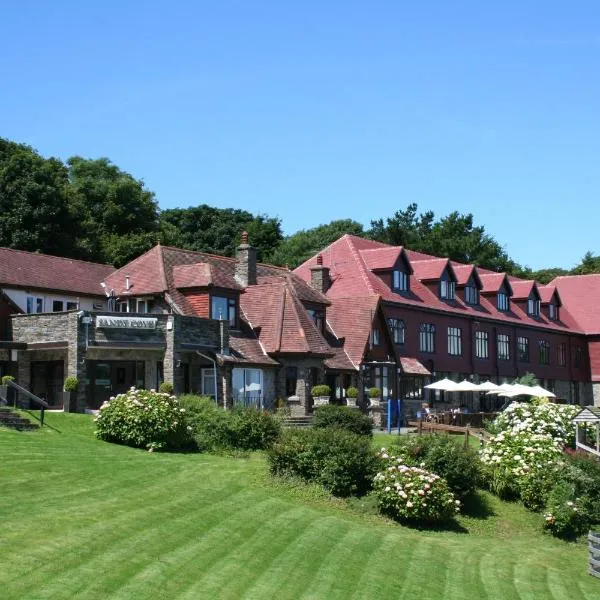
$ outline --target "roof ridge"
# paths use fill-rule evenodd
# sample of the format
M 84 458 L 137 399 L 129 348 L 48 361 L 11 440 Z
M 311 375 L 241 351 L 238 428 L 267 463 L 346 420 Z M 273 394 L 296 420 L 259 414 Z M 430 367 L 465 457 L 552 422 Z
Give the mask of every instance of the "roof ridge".
M 158 249 L 159 255 L 159 269 L 162 280 L 163 286 L 163 290 L 168 290 L 168 284 L 165 271 L 164 258 L 162 247 L 159 243 L 154 247 Z
M 34 256 L 39 256 L 71 261 L 91 265 L 107 267 L 110 267 L 116 270 L 114 265 L 107 263 L 103 263 L 63 256 L 36 251 L 30 251 L 5 247 L 0 247 L 0 251 L 7 251 L 29 255 Z

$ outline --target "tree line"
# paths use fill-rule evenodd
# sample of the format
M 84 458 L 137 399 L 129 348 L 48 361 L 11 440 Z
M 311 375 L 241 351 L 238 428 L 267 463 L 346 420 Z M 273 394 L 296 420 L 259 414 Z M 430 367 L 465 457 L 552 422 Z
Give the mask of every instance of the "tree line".
M 284 236 L 280 219 L 239 209 L 213 207 L 205 204 L 183 208 L 160 210 L 155 195 L 146 185 L 105 158 L 90 159 L 74 156 L 65 161 L 43 157 L 31 147 L 0 138 L 0 246 L 32 251 L 122 266 L 157 243 L 233 257 L 242 231 L 247 230 L 260 260 L 294 268 L 342 235 L 348 233 L 479 266 L 523 277 L 532 277 L 544 283 L 559 275 L 600 272 L 600 257 L 588 252 L 573 270 L 555 268 L 533 271 L 520 265 L 509 257 L 502 245 L 481 226 L 475 224 L 473 215 L 454 212 L 438 219 L 432 211 L 421 213 L 414 203 L 386 218 L 371 221 L 369 229 L 351 219 L 342 219 Z

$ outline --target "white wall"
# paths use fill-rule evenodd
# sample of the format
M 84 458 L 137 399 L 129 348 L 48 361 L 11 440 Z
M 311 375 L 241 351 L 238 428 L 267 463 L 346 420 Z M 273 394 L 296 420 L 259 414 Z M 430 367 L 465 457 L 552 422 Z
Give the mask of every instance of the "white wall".
M 66 310 L 66 302 L 78 302 L 80 310 L 106 310 L 107 305 L 106 300 L 82 296 L 78 296 L 63 294 L 55 294 L 45 293 L 38 291 L 27 291 L 18 289 L 2 288 L 2 290 L 25 314 L 27 311 L 27 297 L 30 296 L 43 299 L 43 308 L 42 312 L 52 312 L 53 304 L 54 299 L 63 301 L 63 309 Z M 100 306 L 94 309 L 94 305 Z

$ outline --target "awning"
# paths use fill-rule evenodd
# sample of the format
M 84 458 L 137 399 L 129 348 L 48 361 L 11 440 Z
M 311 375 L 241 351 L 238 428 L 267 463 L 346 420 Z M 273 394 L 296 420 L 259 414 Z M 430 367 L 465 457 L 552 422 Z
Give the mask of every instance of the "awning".
M 400 362 L 403 373 L 411 375 L 430 376 L 431 373 L 418 359 L 409 357 L 400 357 Z

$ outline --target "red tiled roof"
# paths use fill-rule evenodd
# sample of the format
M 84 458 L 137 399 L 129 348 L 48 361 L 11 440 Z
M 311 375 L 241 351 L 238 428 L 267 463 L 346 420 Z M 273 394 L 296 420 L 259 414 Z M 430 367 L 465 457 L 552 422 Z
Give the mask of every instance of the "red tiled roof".
M 197 263 L 190 265 L 177 265 L 173 267 L 173 281 L 176 288 L 181 289 L 200 287 L 206 287 L 212 284 L 212 281 L 210 265 L 206 263 Z
M 448 269 L 453 275 L 453 270 L 448 259 L 446 258 L 432 258 L 424 260 L 415 260 L 411 261 L 415 276 L 419 281 L 426 281 L 439 280 L 442 276 L 445 270 Z
M 534 280 L 523 280 L 511 279 L 511 285 L 513 293 L 512 296 L 515 299 L 528 299 L 533 289 L 537 291 L 537 286 Z
M 598 309 L 600 302 L 600 274 L 589 274 L 591 275 L 559 276 L 550 283 L 555 286 L 569 311 L 561 310 L 561 320 L 568 322 L 570 316 L 575 324 L 587 334 L 600 334 L 600 313 Z
M 256 365 L 274 366 L 280 364 L 267 355 L 261 346 L 259 340 L 249 328 L 244 331 L 230 331 L 229 336 L 229 344 L 232 351 L 231 355 L 226 356 L 222 354 L 221 361 L 228 363 Z
M 352 308 L 352 302 L 367 297 L 380 298 L 384 301 L 408 307 L 432 309 L 451 314 L 473 315 L 480 319 L 488 319 L 499 322 L 530 325 L 548 330 L 561 331 L 569 331 L 568 313 L 564 308 L 561 312 L 561 319 L 558 323 L 542 317 L 536 318 L 531 317 L 514 303 L 509 312 L 498 311 L 494 299 L 489 299 L 481 294 L 479 306 L 466 305 L 458 295 L 453 302 L 446 302 L 417 279 L 416 273 L 410 277 L 410 293 L 396 293 L 376 274 L 367 269 L 360 250 L 383 247 L 381 243 L 345 234 L 321 252 L 324 265 L 329 267 L 332 284 L 326 294 L 333 306 L 328 310 L 328 316 L 339 312 L 340 299 L 344 299 L 344 307 Z M 505 273 L 493 273 L 477 268 L 483 285 L 483 291 L 496 292 L 505 281 L 510 286 Z M 316 257 L 312 257 L 294 271 L 306 281 L 310 281 L 310 267 L 316 265 Z M 428 255 L 406 251 L 411 261 L 415 257 L 431 259 Z M 333 327 L 337 336 L 347 336 L 347 343 L 351 339 L 353 330 L 346 328 L 347 333 L 340 333 Z M 349 353 L 353 363 L 358 353 Z M 574 330 L 579 333 L 579 328 L 574 324 Z
M 399 359 L 403 372 L 407 374 L 427 376 L 431 376 L 431 373 L 418 359 L 409 357 L 399 357 Z
M 360 253 L 364 261 L 367 268 L 371 270 L 391 270 L 395 266 L 403 252 L 403 248 L 400 246 L 389 246 L 391 247 L 377 248 L 373 248 L 360 251 Z
M 465 286 L 473 276 L 474 280 L 480 289 L 482 285 L 477 269 L 474 265 L 463 265 L 452 261 L 451 263 L 455 274 L 457 279 L 457 286 Z
M 555 293 L 559 306 L 562 304 L 561 300 L 555 285 L 551 284 L 548 284 L 544 286 L 538 286 L 538 290 L 540 294 L 541 304 L 549 304 L 552 300 Z
M 44 289 L 91 296 L 106 296 L 100 284 L 109 274 L 115 271 L 114 267 L 107 265 L 5 248 L 0 248 L 0 286 L 5 287 Z

